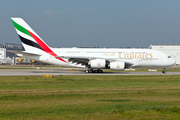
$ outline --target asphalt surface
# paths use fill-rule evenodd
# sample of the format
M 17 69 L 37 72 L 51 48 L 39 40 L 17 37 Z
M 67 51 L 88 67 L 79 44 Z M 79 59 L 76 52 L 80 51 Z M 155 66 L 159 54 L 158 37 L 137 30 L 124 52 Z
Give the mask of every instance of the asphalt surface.
M 40 70 L 32 69 L 0 69 L 0 76 L 27 76 L 31 75 L 35 76 L 39 76 L 47 74 L 50 75 L 180 75 L 180 72 L 167 72 L 167 74 L 163 74 L 160 72 L 112 72 L 96 73 L 86 73 L 83 71 L 64 71 L 50 70 L 46 70 L 38 69 Z

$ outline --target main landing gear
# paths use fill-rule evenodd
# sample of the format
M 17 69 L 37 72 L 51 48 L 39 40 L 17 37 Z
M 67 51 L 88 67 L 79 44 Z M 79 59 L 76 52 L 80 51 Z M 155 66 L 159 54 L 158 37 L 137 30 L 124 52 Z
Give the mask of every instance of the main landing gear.
M 165 67 L 162 72 L 164 74 L 168 73 L 167 72 Z
M 103 71 L 99 69 L 97 70 L 89 69 L 85 71 L 87 72 L 85 73 L 103 73 Z

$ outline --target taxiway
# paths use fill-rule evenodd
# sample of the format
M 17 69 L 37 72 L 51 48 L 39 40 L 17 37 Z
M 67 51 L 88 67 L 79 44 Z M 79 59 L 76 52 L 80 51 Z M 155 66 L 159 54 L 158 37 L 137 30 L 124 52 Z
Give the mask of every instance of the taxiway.
M 65 71 L 49 70 L 44 70 L 38 69 L 40 70 L 32 69 L 0 69 L 0 76 L 30 76 L 28 75 L 35 76 L 40 76 L 45 74 L 54 75 L 180 75 L 180 72 L 168 72 L 167 74 L 163 74 L 160 72 L 112 72 L 96 73 L 86 73 L 83 71 Z

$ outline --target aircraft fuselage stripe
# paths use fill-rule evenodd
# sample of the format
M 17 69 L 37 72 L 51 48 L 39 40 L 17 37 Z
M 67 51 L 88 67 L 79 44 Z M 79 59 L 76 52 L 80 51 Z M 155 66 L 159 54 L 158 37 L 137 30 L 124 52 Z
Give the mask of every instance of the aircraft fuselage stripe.
M 40 46 L 45 52 L 53 56 L 57 59 L 62 60 L 60 61 L 67 62 L 65 60 L 59 57 L 55 57 L 57 56 L 45 43 L 35 35 L 31 32 L 28 30 L 27 30 L 34 39 Z

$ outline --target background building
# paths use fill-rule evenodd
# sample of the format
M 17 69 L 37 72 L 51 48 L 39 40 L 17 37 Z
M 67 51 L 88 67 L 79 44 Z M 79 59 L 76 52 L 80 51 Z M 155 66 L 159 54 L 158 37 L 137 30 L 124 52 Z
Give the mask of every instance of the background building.
M 6 58 L 6 49 L 4 48 L 0 48 L 0 64 L 4 64 L 7 63 Z
M 9 57 L 7 57 L 7 52 L 6 48 L 0 48 L 0 64 L 13 64 L 13 59 Z
M 0 59 L 5 59 L 6 57 L 6 49 L 4 48 L 0 48 Z
M 4 43 L 5 44 L 0 44 L 0 64 L 16 65 L 33 65 L 31 64 L 36 65 L 50 65 L 42 62 L 31 60 L 17 56 L 15 53 L 8 52 L 8 50 L 23 51 L 25 50 L 23 46 L 21 45 L 23 44 Z
M 23 46 L 20 44 L 4 43 L 4 47 L 6 50 L 6 57 L 11 58 L 16 57 L 16 54 L 14 53 L 8 52 L 8 50 L 13 50 L 20 51 L 24 51 L 25 50 Z
M 24 50 L 23 46 L 19 44 L 6 43 L 3 45 L 4 44 L 0 44 L 0 64 L 14 64 L 15 61 L 14 61 L 17 56 L 16 55 L 16 54 L 9 52 L 7 51 L 10 50 L 16 50 L 23 51 Z
M 166 53 L 176 60 L 176 64 L 180 64 L 180 45 L 176 44 L 171 44 L 173 45 L 169 44 L 151 44 L 149 47 L 149 49 L 159 50 L 165 52 Z

